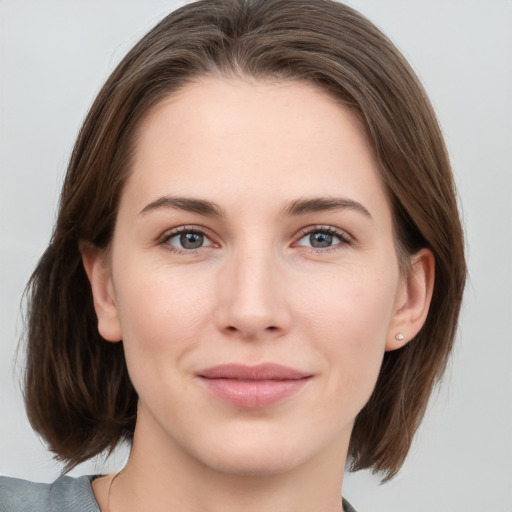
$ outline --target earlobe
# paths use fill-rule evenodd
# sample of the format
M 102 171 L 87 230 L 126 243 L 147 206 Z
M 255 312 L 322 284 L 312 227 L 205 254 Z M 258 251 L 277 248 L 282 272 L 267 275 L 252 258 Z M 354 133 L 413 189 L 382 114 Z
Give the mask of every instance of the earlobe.
M 424 324 L 429 310 L 434 286 L 435 274 L 435 257 L 429 249 L 423 249 L 411 257 L 411 265 L 410 272 L 404 277 L 403 290 L 396 305 L 396 310 L 391 322 L 386 343 L 386 351 L 395 350 L 402 347 L 416 336 Z
M 110 269 L 103 252 L 93 245 L 86 242 L 80 242 L 80 249 L 84 268 L 88 277 L 92 292 L 94 306 L 98 321 L 98 329 L 100 334 L 106 341 L 117 342 L 122 339 L 122 334 L 121 329 Z

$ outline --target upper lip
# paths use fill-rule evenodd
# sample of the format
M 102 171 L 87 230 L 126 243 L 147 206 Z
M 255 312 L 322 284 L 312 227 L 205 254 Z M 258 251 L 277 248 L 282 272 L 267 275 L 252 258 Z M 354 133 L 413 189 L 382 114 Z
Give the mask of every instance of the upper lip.
M 248 365 L 233 363 L 223 364 L 207 368 L 200 371 L 196 374 L 200 377 L 211 379 L 230 379 L 258 381 L 263 380 L 298 380 L 313 376 L 311 374 L 303 372 L 293 368 L 274 363 L 266 363 L 255 365 Z

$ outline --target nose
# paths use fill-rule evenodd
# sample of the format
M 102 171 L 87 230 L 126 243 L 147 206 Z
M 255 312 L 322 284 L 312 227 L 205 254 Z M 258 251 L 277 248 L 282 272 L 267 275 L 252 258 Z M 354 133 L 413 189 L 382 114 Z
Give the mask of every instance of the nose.
M 246 340 L 261 340 L 278 338 L 289 330 L 291 323 L 291 319 L 287 301 L 284 273 L 277 256 L 268 251 L 252 248 L 237 250 L 225 265 L 220 274 L 218 286 L 219 294 L 218 307 L 216 313 L 217 324 L 224 334 Z

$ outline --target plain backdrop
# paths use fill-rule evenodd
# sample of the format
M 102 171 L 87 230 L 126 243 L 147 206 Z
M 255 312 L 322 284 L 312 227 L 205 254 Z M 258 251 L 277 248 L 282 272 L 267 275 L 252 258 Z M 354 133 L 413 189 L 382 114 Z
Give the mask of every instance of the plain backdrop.
M 364 471 L 345 477 L 344 494 L 360 512 L 449 512 L 512 511 L 512 130 L 512 2 L 508 0 L 356 0 L 349 2 L 376 23 L 401 49 L 424 83 L 440 119 L 452 159 L 466 231 L 470 274 L 456 347 L 445 381 L 430 403 L 428 413 L 401 473 L 393 481 L 381 486 L 379 478 Z M 75 136 L 91 102 L 111 70 L 129 48 L 164 15 L 183 3 L 175 0 L 0 0 L 0 441 L 0 473 L 40 481 L 53 481 L 61 471 L 26 421 L 19 384 L 22 353 L 15 357 L 22 326 L 19 304 L 24 285 L 50 237 L 62 179 Z M 73 474 L 93 473 L 121 467 L 127 452 L 122 450 L 104 465 L 101 460 L 77 468 Z

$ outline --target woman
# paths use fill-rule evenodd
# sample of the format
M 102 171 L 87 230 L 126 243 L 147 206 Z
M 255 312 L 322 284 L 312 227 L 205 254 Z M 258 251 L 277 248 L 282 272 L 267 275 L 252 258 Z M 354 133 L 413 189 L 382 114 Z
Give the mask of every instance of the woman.
M 17 503 L 53 510 L 222 510 L 352 510 L 340 497 L 344 467 L 371 468 L 390 479 L 402 465 L 433 386 L 443 372 L 453 341 L 465 277 L 462 237 L 449 162 L 435 117 L 418 80 L 393 45 L 369 22 L 345 6 L 325 0 L 237 1 L 197 1 L 167 16 L 129 52 L 101 90 L 84 123 L 71 158 L 54 235 L 31 280 L 26 385 L 27 410 L 33 426 L 69 468 L 128 439 L 133 445 L 126 467 L 116 474 L 72 480 L 63 476 L 51 487 L 6 479 L 0 480 L 3 508 L 16 510 Z

